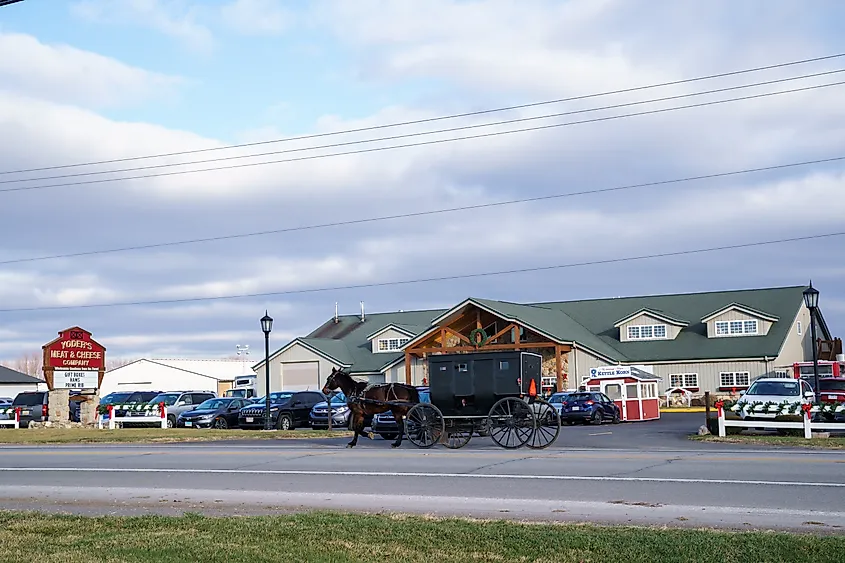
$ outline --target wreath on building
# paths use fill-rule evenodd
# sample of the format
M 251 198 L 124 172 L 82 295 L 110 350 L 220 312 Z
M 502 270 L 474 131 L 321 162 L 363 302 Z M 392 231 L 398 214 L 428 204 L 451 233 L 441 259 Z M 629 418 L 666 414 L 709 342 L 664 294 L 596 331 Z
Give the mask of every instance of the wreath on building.
M 476 328 L 470 333 L 469 337 L 470 341 L 473 345 L 477 347 L 481 347 L 487 344 L 489 337 L 486 333 L 483 328 Z

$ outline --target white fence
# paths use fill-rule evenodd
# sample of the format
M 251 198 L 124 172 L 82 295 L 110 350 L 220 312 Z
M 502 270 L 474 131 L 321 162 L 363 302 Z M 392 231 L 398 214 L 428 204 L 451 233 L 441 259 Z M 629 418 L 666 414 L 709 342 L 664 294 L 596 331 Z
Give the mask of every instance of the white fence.
M 98 428 L 101 429 L 107 424 L 108 429 L 112 430 L 116 428 L 117 423 L 133 422 L 140 423 L 160 423 L 162 429 L 167 428 L 167 408 L 163 402 L 156 405 L 107 405 L 108 415 L 107 423 L 104 423 L 104 415 L 100 414 L 97 418 Z M 130 412 L 143 412 L 142 416 L 127 416 L 115 417 L 114 413 L 115 409 Z
M 0 426 L 11 426 L 16 429 L 20 429 L 20 420 L 21 408 L 19 407 L 0 409 L 0 414 L 7 415 L 14 415 L 12 419 L 0 419 Z
M 845 411 L 845 405 L 830 405 L 823 407 L 814 404 L 811 408 L 790 404 L 768 405 L 747 405 L 737 404 L 729 408 L 733 412 L 743 411 L 746 415 L 755 413 L 781 415 L 802 413 L 802 422 L 787 422 L 761 419 L 751 420 L 744 420 L 726 419 L 723 406 L 717 402 L 718 418 L 718 434 L 721 438 L 726 436 L 726 427 L 751 428 L 792 429 L 803 429 L 805 439 L 812 439 L 812 432 L 820 430 L 834 430 L 845 431 L 845 423 L 837 422 L 815 422 L 811 420 L 812 415 L 820 412 L 839 413 Z

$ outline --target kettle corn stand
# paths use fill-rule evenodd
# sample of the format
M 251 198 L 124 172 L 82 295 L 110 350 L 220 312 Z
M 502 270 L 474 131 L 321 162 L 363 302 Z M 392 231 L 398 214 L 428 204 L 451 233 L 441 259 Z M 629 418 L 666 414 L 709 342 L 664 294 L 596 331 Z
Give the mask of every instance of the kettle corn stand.
M 583 380 L 581 384 L 588 391 L 605 393 L 619 407 L 622 413 L 621 421 L 642 421 L 660 419 L 660 414 L 658 388 L 660 378 L 634 367 L 628 366 L 605 366 L 590 369 L 590 376 Z

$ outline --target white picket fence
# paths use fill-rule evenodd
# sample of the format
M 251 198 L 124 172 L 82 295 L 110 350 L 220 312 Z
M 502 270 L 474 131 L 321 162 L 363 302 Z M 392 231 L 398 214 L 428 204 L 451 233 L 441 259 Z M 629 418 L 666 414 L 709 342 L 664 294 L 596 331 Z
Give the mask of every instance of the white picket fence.
M 803 413 L 802 422 L 787 422 L 761 419 L 753 420 L 744 420 L 726 419 L 724 408 L 718 405 L 718 434 L 721 438 L 726 436 L 726 427 L 751 428 L 792 429 L 803 429 L 805 439 L 812 439 L 812 432 L 820 430 L 832 430 L 845 431 L 845 423 L 839 422 L 812 422 L 812 415 L 820 412 L 839 413 L 845 411 L 845 405 L 829 406 L 822 408 L 815 404 L 808 412 L 791 404 L 767 405 L 742 405 L 738 404 L 731 407 L 731 411 L 737 413 L 741 411 L 746 414 L 762 413 L 780 415 Z
M 100 414 L 97 418 L 98 428 L 102 429 L 106 426 L 111 430 L 115 429 L 117 423 L 131 422 L 144 423 L 159 422 L 163 429 L 167 429 L 167 408 L 163 402 L 156 405 L 108 405 L 108 418 L 104 419 L 106 415 Z M 117 417 L 113 414 L 115 410 L 123 410 L 129 412 L 143 412 L 144 416 L 125 416 Z
M 0 419 L 0 426 L 11 426 L 16 429 L 20 429 L 20 421 L 21 407 L 15 407 L 11 408 L 0 409 L 0 414 L 7 415 L 15 415 L 10 419 Z

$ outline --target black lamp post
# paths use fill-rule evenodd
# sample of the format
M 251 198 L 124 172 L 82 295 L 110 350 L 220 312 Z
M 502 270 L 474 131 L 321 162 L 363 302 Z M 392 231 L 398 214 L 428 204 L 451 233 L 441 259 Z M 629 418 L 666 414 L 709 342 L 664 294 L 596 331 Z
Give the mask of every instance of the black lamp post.
M 270 371 L 269 348 L 269 336 L 272 329 L 273 319 L 265 312 L 265 316 L 261 318 L 260 323 L 265 336 L 265 401 L 264 424 L 264 430 L 271 430 L 270 421 Z
M 811 321 L 810 319 L 811 330 L 813 363 L 814 385 L 814 392 L 818 397 L 819 389 L 819 385 L 818 354 L 816 337 L 815 322 L 816 313 L 818 305 L 819 291 L 814 289 L 810 280 L 810 285 L 803 293 L 805 304 L 810 311 Z

